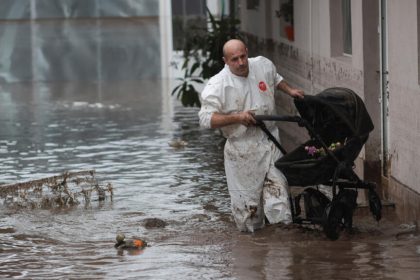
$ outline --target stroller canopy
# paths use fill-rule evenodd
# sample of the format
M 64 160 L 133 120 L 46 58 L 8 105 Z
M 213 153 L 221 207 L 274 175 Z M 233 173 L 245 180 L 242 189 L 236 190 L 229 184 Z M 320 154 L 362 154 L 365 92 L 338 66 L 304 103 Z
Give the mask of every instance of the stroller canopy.
M 311 139 L 299 146 L 276 161 L 275 166 L 283 172 L 287 179 L 290 185 L 306 186 L 311 185 L 324 184 L 332 180 L 339 162 L 346 162 L 351 167 L 356 159 L 374 126 L 362 100 L 351 90 L 344 88 L 329 88 L 314 96 L 306 96 L 302 99 L 296 99 L 295 104 L 302 118 L 307 122 L 306 127 L 311 135 Z M 340 147 L 331 151 L 335 157 L 334 158 L 328 154 L 317 156 L 310 155 L 305 147 L 315 146 L 317 148 L 321 148 L 321 140 L 328 147 L 333 143 L 340 142 Z M 339 176 L 346 179 L 353 177 L 352 175 L 347 175 L 343 173 Z M 317 137 L 312 134 L 315 133 Z
M 339 136 L 344 137 L 365 136 L 369 134 L 374 128 L 372 121 L 361 98 L 351 90 L 346 88 L 340 88 L 336 87 L 327 89 L 314 96 L 307 96 L 303 99 L 295 99 L 295 105 L 302 118 L 309 122 L 317 133 L 324 139 L 333 139 Z

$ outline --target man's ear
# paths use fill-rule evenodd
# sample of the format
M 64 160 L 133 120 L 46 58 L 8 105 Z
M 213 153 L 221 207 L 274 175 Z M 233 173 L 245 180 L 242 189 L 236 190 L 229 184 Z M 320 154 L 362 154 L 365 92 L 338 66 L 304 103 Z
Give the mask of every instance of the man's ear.
M 224 56 L 222 58 L 225 64 L 226 64 L 226 60 Z

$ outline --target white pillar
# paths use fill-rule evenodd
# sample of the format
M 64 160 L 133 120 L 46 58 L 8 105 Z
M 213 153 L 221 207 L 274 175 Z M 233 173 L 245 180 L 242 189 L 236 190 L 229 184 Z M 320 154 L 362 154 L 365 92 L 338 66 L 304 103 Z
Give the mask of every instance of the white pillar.
M 173 86 L 172 79 L 173 81 L 171 64 L 173 57 L 173 44 L 172 21 L 172 12 L 171 1 L 167 0 L 159 0 L 159 18 L 160 40 L 161 71 L 161 82 L 162 88 L 161 92 L 162 98 L 162 119 L 160 125 L 162 129 L 166 130 L 170 130 L 172 125 L 173 111 L 173 105 L 172 98 L 171 94 Z
M 172 58 L 173 47 L 172 26 L 172 16 L 171 1 L 165 0 L 159 0 L 159 24 L 160 34 L 161 56 L 161 70 L 162 78 L 166 78 L 170 77 L 170 65 Z

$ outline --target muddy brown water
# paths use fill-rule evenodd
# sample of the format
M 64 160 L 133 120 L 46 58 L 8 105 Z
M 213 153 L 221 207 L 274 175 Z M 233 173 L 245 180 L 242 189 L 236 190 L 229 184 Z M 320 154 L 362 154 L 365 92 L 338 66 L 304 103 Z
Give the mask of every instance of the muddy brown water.
M 342 234 L 338 241 L 329 241 L 319 229 L 272 225 L 251 235 L 238 232 L 230 217 L 229 200 L 223 169 L 222 138 L 214 131 L 198 129 L 197 108 L 184 108 L 169 100 L 170 88 L 165 80 L 154 79 L 148 75 L 135 79 L 130 76 L 133 61 L 114 81 L 54 83 L 15 83 L 0 85 L 0 184 L 14 183 L 56 175 L 63 172 L 95 169 L 99 180 L 104 183 L 111 182 L 114 187 L 114 199 L 102 202 L 92 201 L 90 205 L 58 209 L 12 209 L 4 207 L 0 208 L 0 278 L 33 279 L 419 279 L 420 243 L 419 237 L 412 224 L 401 224 L 392 210 L 384 212 L 384 219 L 378 224 L 362 210 L 355 214 L 355 234 Z M 120 252 L 113 248 L 117 232 L 123 232 L 128 237 L 142 237 L 150 246 L 141 251 Z M 134 32 L 135 36 L 126 35 L 124 41 L 143 37 L 137 35 L 142 25 L 130 23 L 126 32 Z M 173 147 L 167 144 L 176 139 L 186 140 L 187 146 Z M 110 66 L 102 77 L 114 78 Z M 158 72 L 150 62 L 144 71 Z M 51 71 L 61 77 L 62 71 Z M 136 81 L 120 81 L 128 77 Z M 152 30 L 157 30 L 155 21 Z
M 392 211 L 387 211 L 379 224 L 369 215 L 355 213 L 355 234 L 343 233 L 338 241 L 330 241 L 317 229 L 288 226 L 270 226 L 253 234 L 245 234 L 237 231 L 230 217 L 229 200 L 223 170 L 222 139 L 216 132 L 198 129 L 197 108 L 183 108 L 175 103 L 167 112 L 162 105 L 161 80 L 146 80 L 137 82 L 104 85 L 100 97 L 88 84 L 34 85 L 14 85 L 2 90 L 0 106 L 1 139 L 0 144 L 0 183 L 9 183 L 58 174 L 65 170 L 95 169 L 101 182 L 111 182 L 114 186 L 114 200 L 101 203 L 93 201 L 88 207 L 80 206 L 63 209 L 14 209 L 2 208 L 0 212 L 0 274 L 4 277 L 31 279 L 87 279 L 336 279 L 419 279 L 420 240 L 412 225 L 399 223 Z M 118 231 L 124 232 L 128 237 L 137 236 L 145 239 L 150 246 L 140 252 L 117 252 L 113 246 Z M 181 139 L 189 143 L 183 147 L 172 147 L 168 144 L 175 139 Z M 59 94 L 70 90 L 75 93 L 70 95 Z M 123 89 L 115 94 L 115 87 Z

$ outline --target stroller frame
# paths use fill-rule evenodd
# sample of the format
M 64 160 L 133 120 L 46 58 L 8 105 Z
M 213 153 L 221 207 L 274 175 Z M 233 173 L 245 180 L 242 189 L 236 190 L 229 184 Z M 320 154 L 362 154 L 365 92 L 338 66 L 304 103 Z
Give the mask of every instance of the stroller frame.
M 358 155 L 362 147 L 367 140 L 369 132 L 373 129 L 373 125 L 361 99 L 351 90 L 343 88 L 330 88 L 314 96 L 307 96 L 303 99 L 295 99 L 295 105 L 302 116 L 254 115 L 258 125 L 273 143 L 277 146 L 284 156 L 288 154 L 282 146 L 266 127 L 264 121 L 277 121 L 297 123 L 299 126 L 307 129 L 310 139 L 307 143 L 315 144 L 325 151 L 325 155 L 319 160 L 310 159 L 285 161 L 280 158 L 276 163 L 276 167 L 282 171 L 288 180 L 291 187 L 298 186 L 307 188 L 295 197 L 290 196 L 290 200 L 293 223 L 302 224 L 314 224 L 321 225 L 327 237 L 332 240 L 338 239 L 341 229 L 351 230 L 353 223 L 353 213 L 357 206 L 357 189 L 363 189 L 368 190 L 368 199 L 370 211 L 378 222 L 381 218 L 381 211 L 382 207 L 380 199 L 375 190 L 376 183 L 360 179 L 353 169 L 354 165 L 354 160 Z M 313 114 L 305 112 L 305 108 L 310 108 L 311 104 L 323 104 L 324 100 L 328 100 L 333 97 L 356 102 L 361 109 L 356 108 L 356 114 L 362 114 L 367 124 L 358 130 L 351 126 L 344 134 L 351 136 L 349 142 L 351 153 L 344 149 L 338 152 L 330 150 L 323 138 L 324 134 L 332 135 L 330 131 L 323 131 L 324 127 L 319 126 L 313 119 L 317 118 L 317 111 Z M 291 176 L 290 172 L 294 170 L 310 170 L 325 165 L 329 168 L 321 167 L 328 175 L 315 177 L 314 181 L 300 181 L 300 176 Z M 330 199 L 313 186 L 319 185 L 330 186 L 332 190 L 332 199 Z M 301 216 L 300 199 L 304 197 L 305 217 Z M 301 155 L 303 145 L 291 152 Z M 336 113 L 332 109 L 330 113 Z

